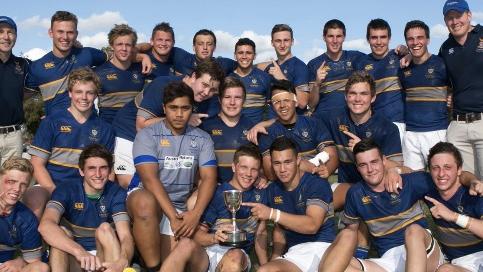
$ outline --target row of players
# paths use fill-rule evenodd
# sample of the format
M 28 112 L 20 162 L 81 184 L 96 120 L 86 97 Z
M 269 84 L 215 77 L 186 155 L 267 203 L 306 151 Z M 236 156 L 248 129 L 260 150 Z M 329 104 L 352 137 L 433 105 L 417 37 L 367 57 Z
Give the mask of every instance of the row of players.
M 187 125 L 195 102 L 193 91 L 187 84 L 180 82 L 172 82 L 164 88 L 163 102 L 164 120 L 144 129 L 136 136 L 133 153 L 138 175 L 131 185 L 130 194 L 127 200 L 127 209 L 132 220 L 134 238 L 138 249 L 147 266 L 156 271 L 163 259 L 167 258 L 163 264 L 168 267 L 171 263 L 168 254 L 174 249 L 172 257 L 175 267 L 184 267 L 177 262 L 191 260 L 186 253 L 186 243 L 197 252 L 201 252 L 190 239 L 181 239 L 183 246 L 176 251 L 177 240 L 183 237 L 197 237 L 198 222 L 207 220 L 208 211 L 204 212 L 211 199 L 216 181 L 214 145 L 211 139 L 205 132 Z M 328 169 L 329 162 L 307 169 L 307 159 L 303 156 L 326 150 L 332 160 L 338 162 L 337 154 L 344 154 L 349 159 L 353 158 L 352 149 L 363 138 L 370 138 L 382 145 L 376 154 L 385 154 L 390 159 L 383 159 L 388 172 L 377 172 L 387 180 L 392 180 L 391 175 L 396 175 L 390 168 L 405 172 L 410 170 L 398 165 L 394 159 L 399 156 L 401 147 L 397 127 L 380 115 L 373 114 L 371 104 L 375 99 L 375 83 L 369 75 L 362 73 L 355 73 L 349 79 L 346 88 L 347 105 L 348 111 L 336 111 L 332 118 L 324 119 L 327 126 L 315 119 L 296 114 L 296 91 L 288 82 L 279 82 L 272 87 L 272 104 L 277 117 L 275 123 L 268 128 L 268 135 L 259 138 L 260 150 L 256 150 L 258 167 L 254 168 L 240 167 L 239 172 L 248 174 L 237 177 L 236 166 L 239 162 L 235 155 L 234 163 L 231 167 L 235 170 L 235 174 L 219 186 L 222 190 L 226 190 L 227 186 L 242 190 L 244 187 L 233 185 L 233 180 L 240 182 L 250 181 L 250 187 L 258 176 L 258 170 L 262 160 L 264 174 L 272 173 L 274 179 L 293 182 L 293 173 L 289 174 L 286 169 L 290 159 L 275 160 L 272 148 L 279 139 L 289 138 L 293 141 L 290 153 L 295 158 L 298 177 L 306 176 L 317 181 L 306 188 L 317 188 L 316 184 L 329 184 L 325 181 L 321 182 L 321 176 L 327 176 L 331 173 Z M 57 183 L 52 199 L 49 203 L 43 218 L 56 215 L 50 223 L 56 226 L 63 214 L 68 227 L 80 241 L 84 238 L 92 238 L 93 231 L 103 220 L 94 223 L 91 219 L 105 217 L 100 199 L 107 193 L 102 189 L 86 192 L 89 196 L 79 194 L 80 189 L 71 184 L 81 185 L 73 179 L 68 182 Z M 273 211 L 266 213 L 267 209 L 255 204 L 249 204 L 255 216 L 263 219 L 273 219 L 284 227 L 285 235 L 287 247 L 307 241 L 305 235 L 314 233 L 313 225 L 309 230 L 302 228 L 299 233 L 305 238 L 289 237 L 294 230 L 296 234 L 299 227 L 311 226 L 297 218 L 288 218 L 284 225 L 285 212 L 304 215 L 307 208 L 313 205 L 320 206 L 321 200 L 330 204 L 330 210 L 343 205 L 343 199 L 350 184 L 344 183 L 336 187 L 333 201 L 330 188 L 330 199 L 309 199 L 304 205 L 303 197 L 294 181 L 293 187 L 283 187 L 289 192 L 299 192 L 285 197 L 281 192 L 275 193 L 267 198 L 282 212 Z M 204 126 L 216 121 L 231 120 L 238 124 L 243 118 L 241 111 L 245 96 L 244 85 L 234 78 L 228 77 L 224 81 L 220 90 L 221 110 L 219 116 L 206 121 Z M 92 114 L 95 95 L 87 96 L 96 85 L 91 81 L 97 79 L 91 70 L 83 69 L 73 72 L 69 78 L 69 92 L 72 96 L 70 111 Z M 421 218 L 422 209 L 416 207 L 400 205 L 401 200 L 397 195 L 386 192 L 388 200 L 397 206 L 398 212 L 386 210 L 380 218 L 397 218 L 401 220 L 387 225 L 390 229 L 381 228 L 378 222 L 386 220 L 375 220 L 372 226 L 368 223 L 370 232 L 374 237 L 384 237 L 394 232 L 398 233 L 400 240 L 404 228 L 400 228 L 399 223 L 403 222 L 402 227 Z M 455 247 L 465 254 L 447 256 L 451 259 L 469 255 L 474 265 L 469 267 L 475 271 L 481 261 L 479 256 L 481 249 L 481 239 L 472 236 L 469 249 L 466 240 L 446 241 L 442 245 Z M 67 207 L 71 207 L 73 211 L 84 212 L 85 201 L 76 200 L 74 204 L 62 204 L 61 200 L 56 200 L 57 191 L 64 187 L 75 192 L 76 197 L 90 197 L 97 207 L 96 212 L 87 214 L 86 218 L 75 213 L 72 217 L 66 214 Z M 372 170 L 374 162 L 373 158 L 360 165 L 358 161 L 352 162 L 340 160 L 339 176 L 353 176 L 356 181 L 362 180 L 355 167 L 362 173 L 362 179 L 370 181 L 375 175 Z M 298 254 L 310 256 L 307 252 L 300 253 L 294 247 L 293 256 L 287 253 L 285 259 L 266 264 L 260 269 L 268 269 L 272 266 L 295 267 L 302 271 L 314 271 L 315 267 L 307 268 L 306 259 L 302 259 Z M 64 241 L 58 244 L 45 238 L 54 248 L 58 247 L 76 257 L 84 268 L 94 267 L 98 268 L 99 262 L 93 254 L 87 256 L 85 251 L 74 250 L 63 245 L 73 245 Z M 213 138 L 216 143 L 222 140 L 221 136 L 226 135 L 230 141 L 244 140 L 243 131 L 231 134 L 229 126 L 208 130 L 211 134 L 221 138 Z M 355 209 L 364 208 L 374 201 L 375 207 L 389 207 L 377 202 L 368 191 L 364 191 L 353 208 L 353 212 L 365 213 Z M 200 182 L 198 186 L 199 196 L 192 210 L 187 211 L 187 202 L 198 172 L 200 177 Z M 222 218 L 228 218 L 228 212 L 221 203 L 221 192 L 216 192 L 214 197 L 216 212 L 225 214 Z M 373 242 L 381 255 L 394 245 L 383 239 L 378 243 L 376 238 Z M 232 253 L 239 257 L 235 263 L 245 268 L 246 259 L 244 254 L 230 252 L 220 266 L 227 260 L 232 260 Z M 481 216 L 481 209 L 476 206 L 474 215 L 470 210 L 458 211 L 474 218 L 471 222 L 477 222 Z M 24 198 L 25 203 L 33 202 L 32 191 L 44 190 L 40 187 L 29 188 Z M 199 239 L 211 238 L 213 242 L 226 237 L 219 231 Z M 351 129 L 357 127 L 354 123 L 366 124 L 370 134 Z M 216 250 L 213 258 L 221 260 L 228 248 Z M 314 266 L 317 267 L 324 248 L 308 250 L 320 253 Z M 337 205 L 337 191 L 346 187 L 342 198 Z M 351 194 L 352 188 L 347 195 L 349 200 L 345 204 L 346 213 L 351 210 L 347 207 L 352 200 Z M 52 254 L 51 266 L 66 265 L 57 263 L 56 254 Z M 194 262 L 193 267 L 203 268 L 207 258 L 201 258 L 202 264 Z M 348 146 L 339 152 L 335 152 L 334 141 L 341 146 Z M 243 227 L 250 232 L 254 231 L 252 218 L 249 224 Z M 397 264 L 389 266 L 379 264 L 385 268 L 394 266 L 394 272 L 404 266 Z M 315 235 L 319 241 L 331 242 L 330 238 Z M 83 93 L 85 99 L 75 99 L 75 92 Z M 362 261 L 361 263 L 369 267 L 378 261 Z M 414 200 L 417 194 L 412 191 L 405 197 Z M 453 192 L 447 200 L 452 199 L 461 203 L 461 198 L 455 197 Z M 476 177 L 466 174 L 465 183 Z M 38 210 L 43 204 L 37 203 L 30 206 Z M 447 176 L 442 174 L 440 181 L 446 184 Z M 257 254 L 262 264 L 266 262 L 262 254 Z M 362 171 L 366 166 L 371 174 L 366 174 Z M 87 249 L 93 250 L 92 244 L 83 246 Z M 315 225 L 317 231 L 322 225 L 323 219 L 319 225 Z M 416 192 L 428 191 L 417 187 Z M 332 141 L 328 132 L 336 136 Z M 468 266 L 468 260 L 464 259 L 463 264 Z M 303 245 L 301 250 L 306 250 L 308 245 Z M 217 229 L 212 220 L 211 228 Z M 282 244 L 277 250 L 284 251 Z M 273 214 L 266 218 L 258 213 L 266 215 Z M 99 176 L 101 172 L 97 171 L 94 176 Z M 125 194 L 120 201 L 124 204 Z M 61 241 L 56 234 L 55 241 Z M 224 165 L 220 165 L 219 170 L 222 171 Z M 378 193 L 380 189 L 371 188 Z M 116 261 L 116 264 L 126 264 L 122 262 Z M 360 186 L 360 181 L 353 188 Z M 356 131 L 354 135 L 348 131 Z M 263 161 L 259 156 L 263 153 Z M 142 181 L 142 185 L 134 183 Z M 330 260 L 330 264 L 338 263 Z M 262 198 L 254 196 L 255 200 Z M 350 214 L 353 218 L 357 214 Z M 297 226 L 290 225 L 304 223 Z M 200 242 L 202 246 L 208 244 Z M 184 258 L 178 257 L 180 253 Z M 212 263 L 213 268 L 218 267 Z M 330 269 L 324 271 L 337 271 Z M 308 193 L 304 188 L 303 193 Z M 161 236 L 156 235 L 161 231 Z

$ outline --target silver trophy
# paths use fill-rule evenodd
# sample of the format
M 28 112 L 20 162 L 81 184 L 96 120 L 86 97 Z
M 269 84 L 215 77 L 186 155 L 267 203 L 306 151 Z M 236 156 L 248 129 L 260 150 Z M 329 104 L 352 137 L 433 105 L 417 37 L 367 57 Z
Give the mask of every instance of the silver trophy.
M 240 209 L 242 201 L 242 192 L 237 190 L 228 190 L 223 192 L 224 200 L 225 205 L 232 214 L 232 219 L 233 231 L 225 231 L 228 237 L 226 241 L 219 244 L 236 247 L 240 247 L 244 246 L 247 242 L 247 236 L 245 231 L 238 229 L 236 222 L 236 212 Z

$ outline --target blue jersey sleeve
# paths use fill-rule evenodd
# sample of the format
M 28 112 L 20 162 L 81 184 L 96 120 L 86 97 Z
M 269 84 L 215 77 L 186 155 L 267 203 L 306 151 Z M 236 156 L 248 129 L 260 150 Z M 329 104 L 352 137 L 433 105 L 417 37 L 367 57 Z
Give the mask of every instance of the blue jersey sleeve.
M 37 130 L 32 143 L 30 147 L 28 152 L 30 155 L 34 155 L 46 160 L 50 157 L 55 139 L 54 134 L 54 127 L 50 119 L 51 118 L 46 118 L 42 120 Z
M 483 219 L 483 199 L 481 196 L 479 199 L 478 197 L 477 204 L 475 210 L 475 212 L 478 217 L 478 219 Z
M 34 214 L 28 210 L 28 212 L 22 213 L 22 220 L 21 229 L 23 238 L 20 246 L 22 253 L 23 259 L 28 260 L 38 259 L 41 257 L 41 253 L 42 241 L 40 235 L 38 231 L 38 221 Z
M 138 116 L 141 116 L 147 119 L 165 116 L 164 115 L 162 99 L 163 101 L 162 93 L 156 81 L 152 81 L 144 90 L 144 94 L 140 106 L 138 110 Z
M 386 132 L 387 132 L 381 143 L 380 143 L 383 154 L 387 157 L 397 156 L 401 156 L 402 152 L 402 150 L 399 131 L 396 125 L 395 125 L 391 123 L 389 127 L 386 128 Z
M 352 186 L 349 190 L 346 195 L 346 200 L 345 202 L 343 214 L 341 215 L 341 219 L 343 223 L 347 225 L 359 223 L 360 219 L 360 215 L 357 209 L 358 205 L 360 205 L 357 201 L 357 190 L 354 188 L 358 186 Z
M 304 63 L 300 61 L 294 67 L 294 71 L 293 82 L 294 86 L 299 87 L 297 86 L 305 85 L 309 83 L 309 72 L 307 67 Z
M 112 155 L 114 152 L 115 138 L 115 134 L 113 129 L 110 124 L 106 123 L 104 123 L 103 126 L 104 126 L 105 134 L 103 138 L 100 142 L 102 144 L 106 147 L 107 150 L 111 152 Z
M 313 175 L 312 174 L 310 186 L 307 186 L 306 197 L 306 206 L 314 205 L 318 206 L 328 212 L 333 199 L 332 192 L 331 188 L 327 181 L 317 176 Z
M 322 121 L 317 118 L 312 118 L 315 124 L 314 126 L 315 126 L 316 137 L 318 145 L 317 147 L 318 151 L 322 151 L 322 150 L 324 146 L 333 144 L 334 142 L 328 129 L 326 125 Z
M 111 207 L 112 217 L 114 222 L 123 221 L 129 221 L 129 217 L 127 214 L 126 205 L 126 201 L 127 195 L 125 190 L 119 186 L 115 186 L 118 187 L 113 197 Z M 110 185 L 114 187 L 115 184 Z
M 211 138 L 207 133 L 203 132 L 206 136 L 203 141 L 201 151 L 199 157 L 199 167 L 216 167 L 217 163 L 214 151 L 214 144 Z
M 216 222 L 219 216 L 217 207 L 224 207 L 223 199 L 219 196 L 222 196 L 223 192 L 219 189 L 221 185 L 218 185 L 218 188 L 209 204 L 204 213 L 201 221 L 206 224 L 211 228 Z
M 139 165 L 149 163 L 158 163 L 157 154 L 157 143 L 152 135 L 153 131 L 152 130 L 152 125 L 143 129 L 137 134 L 133 144 L 133 156 L 135 165 Z
M 402 186 L 407 186 L 411 189 L 411 194 L 418 199 L 423 199 L 425 195 L 427 195 L 430 191 L 434 189 L 434 184 L 431 176 L 428 172 L 420 171 L 418 172 L 414 172 L 410 174 L 403 175 L 403 182 L 407 183 Z
M 269 150 L 270 146 L 273 141 L 270 135 L 263 134 L 259 134 L 258 139 L 260 153 L 264 156 L 269 154 Z
M 90 53 L 92 57 L 92 66 L 98 66 L 108 61 L 108 54 L 103 51 L 95 48 L 85 47 L 84 50 L 88 50 Z
M 51 198 L 48 203 L 47 202 L 46 208 L 52 208 L 58 211 L 61 216 L 66 212 L 70 204 L 70 197 L 67 188 L 68 185 L 63 185 L 56 187 L 56 188 L 52 194 Z

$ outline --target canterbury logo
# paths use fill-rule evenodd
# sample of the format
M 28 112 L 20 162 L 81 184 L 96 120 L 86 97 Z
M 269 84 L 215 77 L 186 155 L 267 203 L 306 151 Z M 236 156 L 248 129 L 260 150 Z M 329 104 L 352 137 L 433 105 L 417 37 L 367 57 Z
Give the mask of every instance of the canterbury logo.
M 55 67 L 55 64 L 52 62 L 47 62 L 49 63 L 45 63 L 44 66 L 45 69 L 50 69 Z
M 78 210 L 82 210 L 84 207 L 84 203 L 74 203 L 74 208 Z
M 72 129 L 71 126 L 61 126 L 60 128 L 60 132 L 68 133 L 71 132 Z
M 222 130 L 220 129 L 213 129 L 212 131 L 212 135 L 220 136 L 223 135 Z
M 106 78 L 109 80 L 117 80 L 118 79 L 117 74 L 109 74 L 105 76 L 107 77 Z

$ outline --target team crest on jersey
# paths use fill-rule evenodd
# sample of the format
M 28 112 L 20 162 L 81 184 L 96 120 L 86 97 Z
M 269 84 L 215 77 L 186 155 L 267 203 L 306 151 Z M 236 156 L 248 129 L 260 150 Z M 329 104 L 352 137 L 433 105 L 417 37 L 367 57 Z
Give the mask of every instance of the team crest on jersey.
M 71 61 L 73 65 L 74 64 L 78 62 L 77 61 L 76 55 L 72 55 L 71 57 Z
M 259 193 L 255 193 L 255 198 L 256 202 L 260 202 L 261 198 L 260 194 Z
M 54 62 L 46 62 L 48 63 L 44 63 L 44 69 L 50 69 L 55 67 L 55 66 Z
M 361 198 L 362 203 L 365 205 L 372 203 L 372 201 L 370 197 L 371 196 L 365 196 Z
M 245 128 L 242 132 L 242 133 L 245 137 L 248 133 L 248 130 L 246 129 Z
M 366 138 L 370 138 L 372 136 L 372 132 L 370 131 L 366 131 L 365 136 L 366 134 Z
M 428 79 L 433 79 L 434 77 L 434 70 L 436 70 L 432 67 L 430 67 L 430 69 L 429 67 L 425 76 Z
M 349 61 L 347 61 L 346 64 L 347 67 L 350 68 L 352 67 L 352 63 Z
M 174 68 L 171 67 L 169 70 L 171 74 L 175 74 L 175 72 Z
M 17 238 L 17 228 L 15 224 L 12 224 L 12 225 L 8 232 L 9 232 L 9 236 L 13 239 L 11 240 L 16 240 Z
M 133 79 L 131 80 L 135 83 L 139 83 L 140 82 L 140 78 L 139 74 L 135 73 L 133 73 L 132 76 Z
M 220 129 L 213 129 L 212 131 L 212 135 L 217 136 L 221 136 L 223 135 L 223 131 Z
M 170 147 L 171 145 L 169 140 L 167 139 L 161 139 L 160 144 L 161 147 Z
M 391 193 L 390 196 L 391 199 L 390 202 L 392 205 L 396 205 L 400 203 L 401 201 L 401 200 L 398 194 L 394 193 Z
M 196 148 L 198 144 L 197 143 L 193 138 L 190 142 L 190 147 L 192 148 Z
M 368 64 L 366 65 L 365 65 L 364 69 L 365 71 L 369 71 L 374 69 L 373 64 Z
M 23 75 L 24 73 L 24 72 L 19 62 L 16 61 L 15 64 L 15 74 Z
M 60 132 L 63 133 L 70 133 L 72 131 L 72 127 L 67 125 L 65 126 L 60 126 Z
M 479 42 L 477 48 L 476 47 L 476 52 L 483 52 L 483 38 L 479 38 Z
M 116 80 L 118 79 L 117 74 L 113 73 L 114 74 L 107 74 L 106 77 L 107 80 Z
M 283 204 L 283 200 L 282 196 L 275 196 L 274 199 L 274 203 L 277 204 Z
M 75 204 L 74 202 L 74 209 L 79 210 L 83 210 L 84 208 L 84 203 L 80 202 L 76 202 Z
M 90 132 L 89 139 L 92 142 L 98 142 L 98 135 L 99 133 L 97 129 L 96 128 L 92 128 Z
M 349 130 L 348 126 L 343 124 L 340 124 L 338 127 L 339 131 L 344 132 L 348 132 Z
M 253 83 L 251 84 L 257 84 L 257 79 L 255 78 L 253 78 L 251 82 Z
M 390 69 L 396 68 L 397 64 L 397 63 L 395 58 L 391 58 L 388 63 L 389 65 L 385 68 Z
M 410 77 L 412 74 L 411 70 L 409 69 L 408 69 L 404 71 L 404 76 L 406 77 Z
M 463 213 L 464 211 L 464 207 L 460 205 L 459 206 L 458 204 L 457 209 L 459 213 Z
M 106 207 L 102 202 L 100 199 L 100 205 L 99 207 L 100 211 L 99 215 L 102 217 L 106 218 L 108 216 Z

